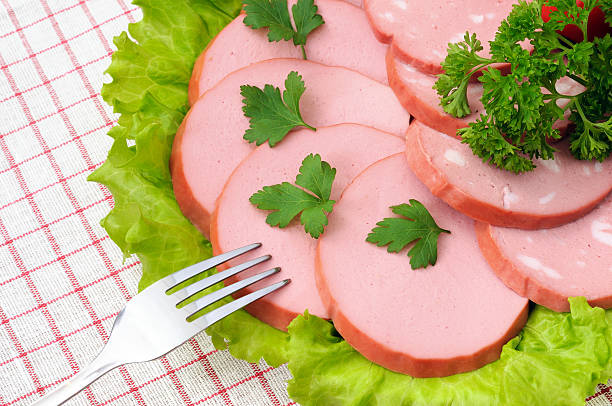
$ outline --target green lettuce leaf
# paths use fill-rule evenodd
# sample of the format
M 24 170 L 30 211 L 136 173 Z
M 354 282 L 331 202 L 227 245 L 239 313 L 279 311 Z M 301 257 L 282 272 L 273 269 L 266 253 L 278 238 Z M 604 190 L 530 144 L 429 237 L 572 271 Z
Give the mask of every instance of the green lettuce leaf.
M 504 346 L 500 359 L 475 371 L 442 378 L 416 378 L 392 372 L 368 361 L 341 338 L 331 323 L 307 313 L 293 320 L 290 326 L 289 368 L 294 377 L 289 383 L 288 390 L 292 399 L 304 405 L 449 405 L 457 406 L 500 405 L 516 406 L 583 405 L 585 397 L 592 394 L 596 385 L 605 382 L 608 377 L 604 370 L 612 358 L 612 327 L 609 310 L 607 316 L 602 308 L 591 308 L 583 298 L 571 298 L 571 313 L 557 313 L 541 306 L 535 306 L 523 331 Z
M 185 0 L 168 2 L 151 0 L 138 0 L 133 2 L 143 10 L 143 20 L 129 26 L 129 35 L 125 32 L 114 39 L 117 50 L 107 71 L 113 79 L 102 88 L 103 99 L 120 115 L 118 124 L 108 133 L 114 140 L 106 162 L 88 178 L 106 185 L 114 196 L 115 208 L 100 222 L 111 238 L 122 250 L 125 256 L 136 254 L 144 267 L 139 286 L 140 290 L 169 274 L 211 256 L 211 245 L 182 214 L 174 197 L 168 163 L 175 134 L 188 109 L 188 83 L 195 60 L 211 39 L 238 14 L 242 6 L 240 0 Z M 229 345 L 230 352 L 236 357 L 255 362 L 264 357 L 269 364 L 277 366 L 287 361 L 285 350 L 289 335 L 268 326 L 241 310 L 207 330 L 217 348 L 224 349 Z
M 594 384 L 612 376 L 611 336 L 612 310 L 605 312 L 606 323 L 601 309 L 590 309 L 582 300 L 572 300 L 572 314 L 558 314 L 537 305 L 520 337 L 506 344 L 501 360 L 473 372 L 440 379 L 416 379 L 390 372 L 367 361 L 338 336 L 330 323 L 311 316 L 298 317 L 290 327 L 291 336 L 266 325 L 241 310 L 206 330 L 218 349 L 228 348 L 235 357 L 254 362 L 263 357 L 270 365 L 278 365 L 287 361 L 295 377 L 289 387 L 292 398 L 305 404 L 353 404 L 476 405 L 493 403 L 518 405 L 525 404 L 583 404 L 583 398 L 592 393 Z M 188 109 L 188 82 L 195 59 L 217 32 L 240 12 L 240 0 L 135 0 L 143 12 L 143 21 L 129 25 L 129 32 L 115 38 L 116 51 L 108 70 L 113 82 L 103 85 L 102 96 L 121 116 L 118 123 L 108 134 L 115 140 L 106 161 L 89 179 L 106 185 L 114 195 L 115 207 L 100 223 L 126 256 L 137 254 L 143 265 L 143 275 L 139 285 L 141 289 L 177 270 L 211 256 L 211 246 L 181 213 L 174 197 L 168 163 L 174 136 Z
M 605 377 L 609 380 L 610 380 L 609 384 L 612 384 L 612 357 L 610 357 L 608 361 L 607 367 L 604 369 L 603 373 Z M 612 309 L 609 309 L 605 311 L 605 312 L 609 326 L 612 326 Z M 609 331 L 609 335 L 607 336 L 608 342 L 612 342 L 612 331 Z

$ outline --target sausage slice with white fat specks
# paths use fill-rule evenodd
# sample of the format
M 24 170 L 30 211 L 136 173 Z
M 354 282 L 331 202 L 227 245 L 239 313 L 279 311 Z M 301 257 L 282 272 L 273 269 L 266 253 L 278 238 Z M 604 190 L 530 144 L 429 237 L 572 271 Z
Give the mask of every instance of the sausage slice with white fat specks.
M 476 33 L 484 48 L 483 56 L 488 55 L 489 47 L 488 43 L 493 39 L 498 26 L 511 10 L 515 0 L 435 0 L 424 1 L 404 0 L 364 0 L 364 8 L 376 35 L 383 43 L 390 43 L 395 56 L 426 73 L 442 73 L 441 63 L 446 56 L 448 43 L 462 42 L 466 31 Z
M 612 159 L 607 159 L 603 163 L 577 160 L 569 152 L 567 139 L 556 144 L 555 160 L 536 160 L 537 167 L 532 171 L 517 175 L 486 163 L 474 154 L 468 146 L 415 120 L 406 133 L 406 155 L 409 165 L 416 175 L 433 193 L 457 210 L 477 220 L 498 226 L 528 229 L 552 228 L 580 218 L 597 206 L 612 189 Z
M 387 66 L 389 85 L 393 90 L 403 107 L 416 119 L 436 130 L 453 137 L 457 137 L 456 131 L 460 128 L 467 127 L 469 123 L 475 121 L 480 115 L 485 113 L 481 98 L 483 94 L 483 85 L 477 81 L 468 85 L 467 98 L 472 113 L 462 118 L 458 118 L 446 113 L 440 103 L 440 98 L 433 86 L 437 80 L 437 76 L 421 72 L 411 65 L 403 62 L 399 58 L 395 57 L 390 49 L 387 53 Z M 574 96 L 585 91 L 584 86 L 567 77 L 563 77 L 556 84 L 557 91 L 563 94 Z M 552 127 L 559 129 L 562 136 L 566 133 L 569 121 L 565 120 L 559 120 Z M 570 99 L 560 99 L 556 102 L 561 108 L 565 108 Z M 570 113 L 568 110 L 565 117 L 568 118 Z M 541 90 L 545 93 L 549 92 L 545 89 Z
M 480 222 L 476 222 L 476 230 L 482 252 L 497 275 L 505 284 L 521 295 L 537 303 L 557 311 L 570 311 L 568 297 L 584 296 L 591 305 L 606 308 L 612 308 L 612 193 L 591 212 L 578 220 L 556 228 L 540 230 L 525 230 L 497 227 Z
M 461 118 L 456 118 L 445 112 L 440 104 L 440 99 L 436 91 L 433 87 L 437 79 L 435 75 L 421 72 L 411 65 L 406 63 L 395 57 L 391 49 L 387 53 L 387 71 L 390 85 L 403 107 L 418 120 L 436 130 L 457 138 L 456 131 L 460 128 L 467 127 L 469 122 L 476 120 L 484 110 L 481 100 L 483 89 L 481 83 L 472 83 L 468 85 L 468 100 L 472 114 Z

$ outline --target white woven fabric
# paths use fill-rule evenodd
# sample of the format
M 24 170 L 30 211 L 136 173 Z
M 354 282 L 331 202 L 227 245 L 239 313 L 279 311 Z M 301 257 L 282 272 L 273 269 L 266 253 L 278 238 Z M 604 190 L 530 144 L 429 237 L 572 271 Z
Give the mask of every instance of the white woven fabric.
M 104 187 L 86 181 L 86 176 L 103 162 L 112 142 L 106 135 L 116 118 L 100 96 L 103 76 L 113 49 L 112 38 L 140 18 L 140 10 L 124 0 L 25 0 L 8 2 L 0 1 L 0 375 L 0 405 L 27 405 L 90 362 L 106 340 L 115 315 L 136 290 L 141 270 L 136 257 L 123 262 L 122 254 L 98 224 L 112 206 L 112 197 Z M 274 370 L 265 364 L 253 365 L 233 358 L 226 352 L 216 351 L 205 333 L 160 360 L 126 367 L 111 372 L 68 403 L 72 405 L 283 405 L 292 404 L 286 392 L 286 381 L 290 376 L 285 366 Z
M 28 405 L 90 362 L 107 339 L 114 316 L 135 292 L 141 269 L 136 257 L 123 262 L 121 253 L 98 224 L 112 206 L 112 197 L 104 187 L 86 181 L 86 176 L 103 163 L 111 141 L 105 135 L 117 119 L 100 97 L 103 76 L 113 49 L 112 38 L 140 18 L 140 11 L 126 0 L 0 0 L 0 405 Z M 116 369 L 70 401 L 69 405 L 293 405 L 286 392 L 286 380 L 291 377 L 286 367 L 272 368 L 265 364 L 250 364 L 233 358 L 226 351 L 216 351 L 204 333 L 160 360 Z M 612 389 L 600 387 L 600 392 L 588 401 L 589 406 L 612 405 Z

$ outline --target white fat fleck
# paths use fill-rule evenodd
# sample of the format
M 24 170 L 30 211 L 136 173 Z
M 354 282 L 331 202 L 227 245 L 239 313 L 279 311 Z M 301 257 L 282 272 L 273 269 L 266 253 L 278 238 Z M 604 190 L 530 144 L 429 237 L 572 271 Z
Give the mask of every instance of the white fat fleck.
M 584 167 L 583 165 L 583 170 L 586 176 L 590 176 L 591 175 L 591 171 L 589 167 L 585 165 Z
M 425 81 L 417 79 L 405 79 L 404 77 L 403 81 L 406 83 L 413 84 L 422 87 L 424 87 L 428 85 L 429 84 Z
M 380 15 L 382 16 L 382 17 L 386 19 L 386 20 L 390 22 L 394 22 L 395 20 L 394 15 L 390 12 L 386 12 Z
M 406 72 L 406 73 L 410 75 L 409 77 L 403 77 L 403 82 L 413 84 L 422 87 L 428 87 L 428 89 L 431 85 L 427 81 L 420 78 L 420 75 L 416 76 L 411 75 L 412 73 L 416 73 L 417 71 L 414 67 L 408 64 L 401 62 L 400 64 L 402 67 Z
M 519 254 L 517 258 L 525 265 L 530 268 L 534 269 L 534 270 L 543 272 L 547 276 L 554 279 L 562 279 L 561 275 L 555 270 L 544 265 L 536 258 L 535 258 L 521 254 Z
M 481 15 L 470 14 L 469 17 L 474 23 L 479 24 L 483 22 L 484 21 L 484 17 L 485 16 Z
M 576 263 L 579 267 L 583 267 L 583 269 L 586 265 L 587 264 L 583 261 L 577 261 Z
M 452 149 L 447 149 L 444 154 L 444 158 L 448 161 L 453 163 L 459 166 L 464 167 L 466 164 L 465 160 L 463 156 L 459 151 Z
M 550 159 L 551 160 L 538 159 L 538 163 L 550 170 L 556 173 L 560 173 L 561 169 L 558 163 L 558 160 L 554 160 Z
M 405 0 L 394 0 L 393 4 L 397 7 L 401 9 L 402 10 L 407 10 L 407 4 Z
M 486 16 L 486 18 L 490 20 L 494 18 L 495 16 L 495 14 L 493 13 L 488 13 L 484 16 Z
M 411 72 L 417 72 L 416 68 L 409 64 L 401 62 L 401 65 L 406 71 Z
M 540 204 L 543 205 L 547 204 L 553 200 L 556 194 L 556 192 L 552 192 L 548 194 L 547 195 L 540 198 L 539 201 Z
M 598 173 L 603 171 L 603 166 L 601 162 L 596 162 L 594 165 L 594 171 Z
M 510 208 L 510 205 L 519 201 L 520 200 L 519 196 L 511 192 L 509 186 L 505 186 L 502 191 L 502 199 L 503 207 L 507 209 Z
M 431 53 L 440 58 L 445 58 L 446 56 L 445 54 L 435 49 L 432 49 Z
M 594 220 L 591 224 L 591 231 L 593 238 L 602 243 L 609 246 L 612 246 L 612 224 L 607 223 L 598 220 Z
M 526 237 L 527 242 L 532 243 L 533 243 L 533 239 L 529 236 Z

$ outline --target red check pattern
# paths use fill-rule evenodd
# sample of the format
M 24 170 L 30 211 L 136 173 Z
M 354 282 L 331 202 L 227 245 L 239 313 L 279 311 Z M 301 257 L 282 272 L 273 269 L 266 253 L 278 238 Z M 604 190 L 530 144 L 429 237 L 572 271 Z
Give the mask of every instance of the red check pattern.
M 110 147 L 110 139 L 104 135 L 116 123 L 116 118 L 100 96 L 102 81 L 113 51 L 112 38 L 141 17 L 140 10 L 125 0 L 0 0 L 0 405 L 28 405 L 67 379 L 92 360 L 108 337 L 114 318 L 125 302 L 135 294 L 141 270 L 137 257 L 124 262 L 121 253 L 98 224 L 113 205 L 112 196 L 106 188 L 86 181 L 86 176 L 102 164 Z M 215 350 L 207 336 L 202 334 L 158 361 L 118 368 L 72 399 L 69 404 L 108 405 L 290 405 L 285 382 L 290 376 L 286 367 L 272 368 L 265 364 L 251 364 L 234 359 L 227 352 Z
M 107 339 L 114 317 L 126 301 L 135 293 L 141 269 L 136 257 L 123 262 L 121 253 L 97 223 L 113 206 L 112 196 L 104 187 L 86 182 L 86 176 L 103 163 L 111 142 L 105 134 L 117 120 L 100 96 L 103 76 L 113 50 L 112 38 L 141 17 L 140 10 L 123 0 L 0 0 L 0 405 L 27 405 L 69 378 L 92 359 Z M 289 374 L 286 367 L 272 368 L 264 364 L 251 364 L 232 358 L 227 352 L 215 350 L 207 336 L 200 335 L 158 361 L 124 367 L 111 372 L 68 403 L 78 405 L 292 405 L 284 386 Z M 589 406 L 612 406 L 612 388 L 600 386 L 597 393 L 586 400 Z

